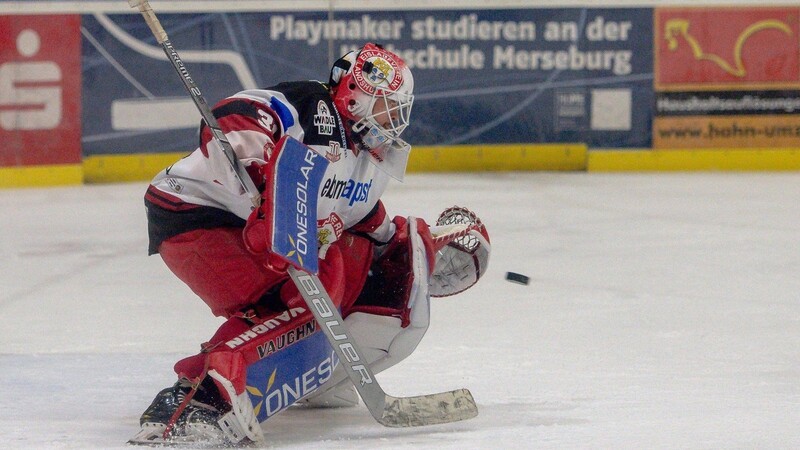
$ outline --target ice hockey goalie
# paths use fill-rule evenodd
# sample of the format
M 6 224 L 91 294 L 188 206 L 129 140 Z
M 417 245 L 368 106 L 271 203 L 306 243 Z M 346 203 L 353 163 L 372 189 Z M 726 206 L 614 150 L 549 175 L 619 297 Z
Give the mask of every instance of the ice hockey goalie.
M 271 187 L 276 179 L 276 164 L 290 136 L 327 161 L 316 200 L 317 242 L 297 242 L 299 252 L 304 248 L 308 257 L 318 258 L 318 276 L 342 314 L 353 338 L 362 346 L 375 373 L 399 363 L 414 351 L 430 324 L 429 298 L 455 295 L 473 286 L 486 271 L 491 250 L 488 232 L 478 217 L 464 207 L 447 208 L 433 225 L 417 217 L 388 216 L 381 197 L 391 179 L 403 180 L 410 147 L 400 136 L 409 123 L 414 84 L 412 74 L 400 57 L 372 43 L 335 61 L 328 84 L 315 81 L 285 82 L 267 89 L 241 91 L 219 102 L 213 111 L 224 133 L 264 198 L 259 208 L 251 210 L 252 203 L 240 189 L 207 126 L 201 126 L 199 148 L 154 177 L 145 195 L 151 254 L 159 254 L 168 268 L 225 321 L 201 347 L 200 352 L 175 363 L 176 382 L 158 393 L 140 417 L 140 429 L 130 443 L 164 445 L 238 445 L 264 440 L 261 423 L 290 406 L 329 407 L 356 405 L 359 399 L 294 284 L 288 279 L 286 260 L 277 257 L 270 245 L 275 220 Z M 168 295 L 156 307 L 169 308 Z

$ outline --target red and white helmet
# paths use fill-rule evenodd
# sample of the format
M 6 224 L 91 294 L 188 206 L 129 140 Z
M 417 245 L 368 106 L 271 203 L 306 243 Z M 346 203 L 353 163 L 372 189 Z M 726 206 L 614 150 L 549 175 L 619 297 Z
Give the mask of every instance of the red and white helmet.
M 409 124 L 411 108 L 414 100 L 413 91 L 414 83 L 411 71 L 399 56 L 373 43 L 368 43 L 362 49 L 348 53 L 335 62 L 331 71 L 330 84 L 334 104 L 349 126 L 353 140 L 360 149 L 368 151 L 378 166 L 395 178 L 402 180 L 408 157 L 410 146 L 399 137 Z

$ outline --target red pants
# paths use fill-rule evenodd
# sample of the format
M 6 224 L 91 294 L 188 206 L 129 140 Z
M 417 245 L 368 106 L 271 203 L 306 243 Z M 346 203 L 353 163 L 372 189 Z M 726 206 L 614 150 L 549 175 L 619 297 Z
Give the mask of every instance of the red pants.
M 306 305 L 292 282 L 284 283 L 289 275 L 284 271 L 276 271 L 268 266 L 266 256 L 253 254 L 244 247 L 241 228 L 216 228 L 196 230 L 178 235 L 163 242 L 158 248 L 163 260 L 173 273 L 191 288 L 211 309 L 215 315 L 229 318 L 203 347 L 207 350 L 197 355 L 182 360 L 175 365 L 176 374 L 192 379 L 202 373 L 207 352 L 246 330 L 252 325 L 241 318 L 241 311 L 253 306 L 269 292 L 283 283 L 279 293 L 279 300 L 287 309 Z M 367 239 L 346 233 L 329 248 L 325 259 L 320 261 L 319 277 L 335 304 L 341 308 L 343 314 L 353 305 L 363 286 L 372 260 L 373 245 Z M 250 363 L 255 356 L 244 354 L 245 363 Z M 296 320 L 301 322 L 310 318 L 309 312 Z M 294 328 L 294 323 L 285 323 L 285 329 Z
M 159 248 L 159 253 L 169 269 L 206 303 L 217 316 L 229 317 L 256 303 L 269 291 L 288 279 L 286 271 L 277 271 L 268 266 L 266 255 L 256 255 L 246 249 L 243 241 L 241 228 L 216 228 L 195 230 L 175 236 L 163 242 Z M 362 288 L 372 261 L 372 245 L 367 239 L 346 233 L 329 249 L 325 260 L 320 261 L 320 278 L 334 302 L 345 312 L 354 302 Z M 298 292 L 287 286 L 280 296 L 286 306 Z

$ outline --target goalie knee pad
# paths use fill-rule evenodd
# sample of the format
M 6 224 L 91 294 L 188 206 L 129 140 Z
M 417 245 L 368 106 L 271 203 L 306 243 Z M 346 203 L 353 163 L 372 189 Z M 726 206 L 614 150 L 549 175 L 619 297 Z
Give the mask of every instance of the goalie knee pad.
M 420 300 L 411 312 L 411 321 L 405 328 L 401 324 L 401 320 L 396 317 L 358 312 L 350 314 L 344 321 L 352 338 L 359 343 L 364 357 L 374 373 L 379 373 L 397 364 L 407 358 L 416 348 L 426 332 L 429 324 L 429 309 L 427 301 Z M 328 382 L 303 401 L 302 405 L 312 407 L 342 407 L 358 404 L 354 398 L 349 404 L 343 400 L 352 398 L 352 383 L 343 367 L 337 366 Z
M 396 236 L 373 265 L 372 270 L 364 289 L 344 320 L 352 338 L 359 343 L 365 358 L 374 373 L 379 373 L 407 358 L 416 348 L 429 327 L 430 313 L 428 287 L 432 248 L 427 225 L 420 219 L 394 218 L 398 231 Z M 325 399 L 350 388 L 350 382 L 345 371 L 338 367 L 327 384 L 305 401 L 312 406 L 328 406 Z
M 386 246 L 377 250 L 378 256 L 370 268 L 370 274 L 367 278 L 360 293 L 352 306 L 344 315 L 357 311 L 383 315 L 391 315 L 401 318 L 404 327 L 408 324 L 408 314 L 417 297 L 428 297 L 428 280 L 433 262 L 433 254 L 431 238 L 428 226 L 422 219 L 396 217 L 393 221 L 397 230 L 392 239 Z
M 368 355 L 371 364 L 388 354 L 395 362 L 384 367 L 378 366 L 378 370 L 383 370 L 411 354 L 421 340 L 430 323 L 429 288 L 429 279 L 432 262 L 432 248 L 431 237 L 427 224 L 419 218 L 394 218 L 398 230 L 394 240 L 373 266 L 373 275 L 369 281 L 372 289 L 365 289 L 345 319 L 356 341 L 374 350 L 373 355 Z M 376 289 L 375 285 L 385 287 Z

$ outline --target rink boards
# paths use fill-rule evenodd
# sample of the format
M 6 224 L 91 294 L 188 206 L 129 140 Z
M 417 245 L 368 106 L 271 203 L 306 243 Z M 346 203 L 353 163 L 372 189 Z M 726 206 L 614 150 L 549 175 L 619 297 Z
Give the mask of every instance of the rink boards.
M 347 3 L 334 11 L 319 7 L 319 2 L 301 2 L 293 9 L 279 1 L 260 8 L 250 1 L 222 11 L 211 2 L 186 2 L 156 4 L 160 19 L 192 75 L 211 103 L 242 89 L 265 87 L 283 80 L 325 78 L 332 59 L 368 40 L 378 41 L 402 56 L 413 69 L 417 86 L 412 125 L 405 136 L 414 146 L 408 169 L 412 172 L 538 170 L 798 170 L 800 159 L 800 6 L 741 6 L 602 8 L 529 8 L 510 3 L 506 8 L 484 9 L 465 1 L 465 9 L 406 7 L 389 10 L 361 9 Z M 140 16 L 126 11 L 126 2 L 42 2 L 0 2 L 0 143 L 0 187 L 145 180 L 194 148 L 199 116 Z

